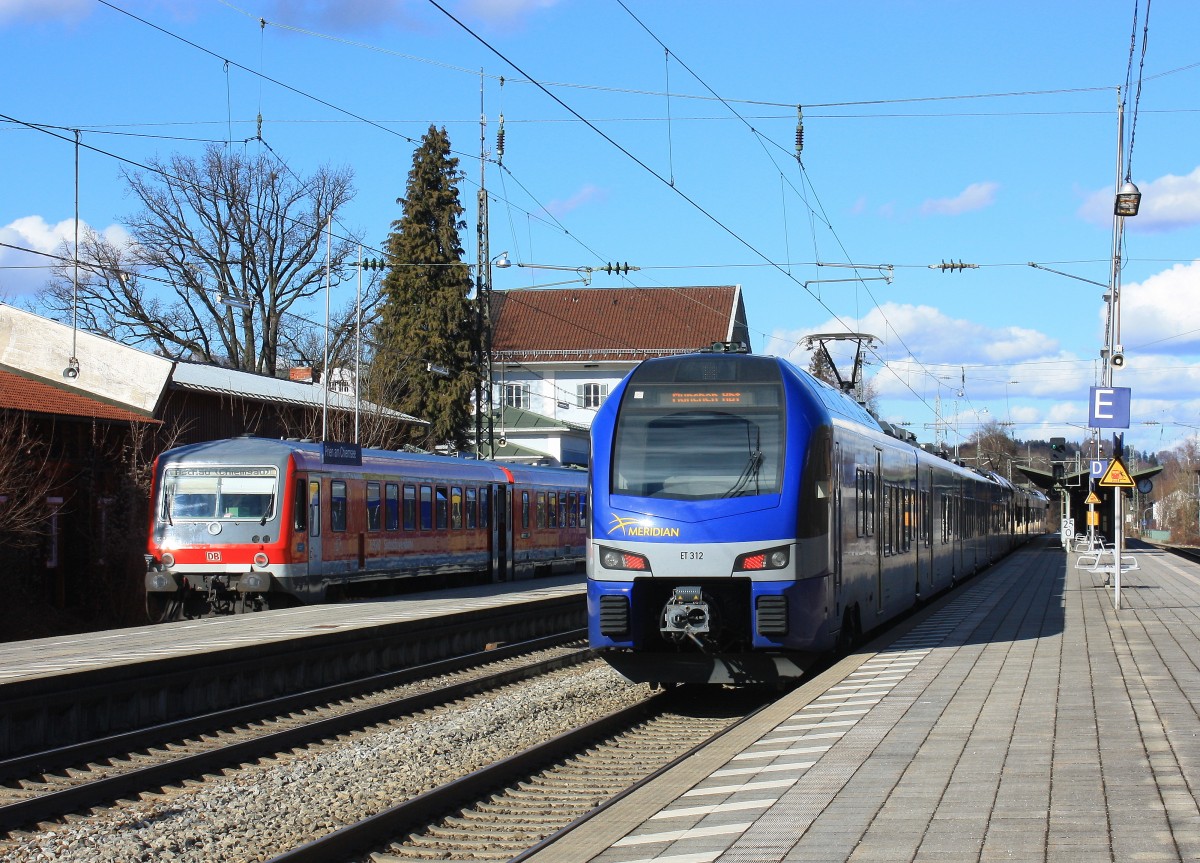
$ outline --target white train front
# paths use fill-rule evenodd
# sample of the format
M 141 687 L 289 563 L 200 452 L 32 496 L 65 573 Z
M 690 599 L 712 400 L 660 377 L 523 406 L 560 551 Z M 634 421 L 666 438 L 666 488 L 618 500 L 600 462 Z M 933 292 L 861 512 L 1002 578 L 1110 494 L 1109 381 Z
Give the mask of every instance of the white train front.
M 1018 543 L 1045 530 L 1047 499 L 1038 492 L 1018 489 L 1001 477 L 969 470 L 914 446 L 910 435 L 890 434 L 858 403 L 782 359 L 731 352 L 726 345 L 714 351 L 644 361 L 613 391 L 593 422 L 591 467 L 592 507 L 588 552 L 589 641 L 624 676 L 644 682 L 769 683 L 799 676 L 816 656 L 853 644 L 857 638 L 1010 551 Z

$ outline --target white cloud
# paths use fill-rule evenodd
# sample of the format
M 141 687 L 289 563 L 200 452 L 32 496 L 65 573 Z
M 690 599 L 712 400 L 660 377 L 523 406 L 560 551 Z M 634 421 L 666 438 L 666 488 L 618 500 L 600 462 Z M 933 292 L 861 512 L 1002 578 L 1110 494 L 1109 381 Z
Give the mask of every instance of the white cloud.
M 958 215 L 992 206 L 995 200 L 995 195 L 1000 186 L 997 182 L 989 182 L 971 183 L 958 195 L 952 198 L 930 199 L 921 204 L 920 212 L 925 215 Z
M 1127 351 L 1173 355 L 1200 353 L 1200 259 L 1189 264 L 1177 264 L 1138 283 L 1128 283 L 1121 288 L 1121 322 L 1122 342 Z M 1102 324 L 1106 313 L 1101 305 L 1100 314 Z
M 1138 183 L 1142 198 L 1138 215 L 1125 219 L 1125 230 L 1130 231 L 1164 232 L 1200 224 L 1200 166 L 1185 176 L 1169 174 L 1146 183 Z M 1103 226 L 1112 224 L 1115 195 L 1110 187 L 1095 192 L 1088 196 L 1077 212 L 1083 220 Z
M 74 243 L 74 220 L 67 219 L 51 225 L 41 216 L 34 215 L 19 218 L 0 228 L 0 242 L 8 245 L 0 247 L 0 293 L 9 296 L 32 294 L 43 287 L 51 275 L 50 269 L 58 260 L 44 255 L 62 255 L 64 243 Z M 118 245 L 126 245 L 129 241 L 129 234 L 120 225 L 111 225 L 100 232 L 106 239 Z M 81 228 L 87 227 L 81 221 Z M 20 247 L 15 249 L 6 246 Z
M 570 197 L 564 200 L 554 200 L 547 203 L 546 210 L 555 217 L 561 217 L 582 206 L 593 201 L 604 201 L 607 197 L 607 192 L 592 184 L 585 184 L 580 190 Z
M 888 302 L 859 319 L 842 322 L 830 320 L 812 328 L 790 333 L 778 332 L 773 335 L 773 344 L 797 342 L 809 333 L 845 331 L 847 324 L 855 331 L 874 334 L 886 347 L 887 353 L 892 356 L 912 355 L 925 363 L 973 364 L 978 363 L 1005 363 L 1056 355 L 1060 346 L 1057 340 L 1037 330 L 1017 326 L 993 327 L 962 319 L 954 319 L 933 306 L 904 304 Z
M 62 22 L 74 24 L 86 18 L 95 6 L 90 0 L 0 0 L 0 25 L 18 22 Z
M 320 29 L 338 32 L 355 31 L 386 25 L 409 27 L 417 26 L 408 0 L 273 0 L 265 13 L 267 19 L 310 27 L 314 25 Z
M 467 14 L 494 22 L 509 22 L 540 10 L 554 7 L 558 4 L 558 0 L 466 0 L 462 4 L 462 8 Z

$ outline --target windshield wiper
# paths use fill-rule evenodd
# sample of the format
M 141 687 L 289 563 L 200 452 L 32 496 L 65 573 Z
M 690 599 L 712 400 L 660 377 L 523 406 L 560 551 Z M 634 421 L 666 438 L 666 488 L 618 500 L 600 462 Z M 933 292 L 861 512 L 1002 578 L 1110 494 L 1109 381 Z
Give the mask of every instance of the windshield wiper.
M 264 527 L 268 519 L 273 515 L 275 503 L 274 498 L 270 498 L 266 511 L 262 517 L 259 525 Z
M 756 426 L 754 428 L 755 438 L 752 445 L 749 439 L 750 435 L 750 423 L 747 428 L 749 456 L 746 464 L 736 483 L 722 496 L 727 497 L 737 496 L 746 493 L 748 487 L 753 480 L 754 484 L 754 493 L 757 494 L 759 490 L 757 481 L 764 458 L 761 448 L 761 429 Z
M 727 497 L 738 496 L 745 493 L 751 482 L 755 482 L 754 491 L 758 491 L 757 481 L 764 458 L 761 450 L 754 450 L 750 455 L 744 468 L 736 483 L 722 496 Z

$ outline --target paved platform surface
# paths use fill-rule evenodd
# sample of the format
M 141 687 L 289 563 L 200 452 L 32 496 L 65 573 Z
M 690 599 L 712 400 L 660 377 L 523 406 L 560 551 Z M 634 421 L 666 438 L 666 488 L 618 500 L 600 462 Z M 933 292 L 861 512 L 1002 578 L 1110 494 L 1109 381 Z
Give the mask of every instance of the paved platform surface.
M 585 576 L 579 574 L 410 594 L 378 600 L 319 605 L 249 614 L 207 618 L 24 641 L 0 643 L 0 686 L 18 681 L 179 656 L 208 653 L 221 648 L 288 640 L 354 629 L 460 613 L 466 611 L 526 602 L 532 599 L 586 594 Z
M 1052 861 L 1056 863 L 1200 861 L 1200 566 L 1158 550 L 1135 551 L 1140 569 L 1124 574 L 1120 611 L 1103 575 L 1076 569 L 1054 539 L 1036 541 L 952 594 L 890 644 L 871 644 L 714 744 L 533 857 L 533 861 L 613 863 L 710 863 L 714 861 L 793 861 L 875 863 L 902 861 Z

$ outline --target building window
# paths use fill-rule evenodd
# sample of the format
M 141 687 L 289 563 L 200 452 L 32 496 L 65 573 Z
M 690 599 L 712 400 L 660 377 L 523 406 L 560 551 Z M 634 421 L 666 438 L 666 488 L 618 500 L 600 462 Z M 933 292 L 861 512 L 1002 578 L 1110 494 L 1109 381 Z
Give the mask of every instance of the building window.
M 528 384 L 506 384 L 504 387 L 504 404 L 511 407 L 523 409 L 528 409 L 530 406 L 530 389 Z
M 600 407 L 608 394 L 608 384 L 594 383 L 577 385 L 577 406 L 581 408 L 588 408 L 592 409 Z

